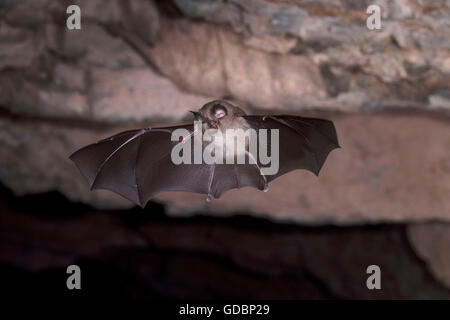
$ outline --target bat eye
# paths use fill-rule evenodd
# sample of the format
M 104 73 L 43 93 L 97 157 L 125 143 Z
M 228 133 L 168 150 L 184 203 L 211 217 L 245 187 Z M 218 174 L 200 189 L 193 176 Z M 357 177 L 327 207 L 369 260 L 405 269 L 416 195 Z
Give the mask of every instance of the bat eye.
M 211 114 L 214 118 L 218 119 L 222 118 L 227 115 L 227 111 L 225 107 L 223 105 L 219 104 L 215 104 L 212 109 L 211 112 Z
M 224 110 L 220 109 L 218 109 L 217 111 L 216 109 L 215 116 L 218 120 L 219 119 L 225 116 L 226 114 Z

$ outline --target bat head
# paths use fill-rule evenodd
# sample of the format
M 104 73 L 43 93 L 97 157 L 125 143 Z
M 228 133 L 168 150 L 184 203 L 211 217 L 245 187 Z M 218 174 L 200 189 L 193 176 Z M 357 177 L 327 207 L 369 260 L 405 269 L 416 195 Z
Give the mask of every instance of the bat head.
M 204 105 L 199 111 L 199 117 L 211 128 L 217 129 L 220 124 L 225 124 L 231 121 L 235 118 L 245 115 L 244 111 L 238 107 L 224 100 L 214 100 Z

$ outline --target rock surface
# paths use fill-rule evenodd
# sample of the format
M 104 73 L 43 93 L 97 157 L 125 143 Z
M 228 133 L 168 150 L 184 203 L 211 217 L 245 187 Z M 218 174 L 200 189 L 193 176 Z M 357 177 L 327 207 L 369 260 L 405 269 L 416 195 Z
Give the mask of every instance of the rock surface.
M 188 110 L 197 108 L 207 101 L 224 96 L 238 102 L 250 111 L 313 114 L 334 119 L 343 148 L 332 153 L 319 178 L 305 171 L 294 172 L 275 181 L 267 195 L 253 190 L 232 191 L 207 206 L 202 196 L 176 193 L 162 194 L 155 199 L 167 204 L 172 215 L 186 215 L 201 209 L 217 213 L 246 211 L 278 219 L 315 224 L 335 223 L 346 224 L 386 221 L 422 221 L 430 219 L 450 220 L 449 149 L 450 140 L 448 120 L 450 69 L 449 5 L 445 0 L 430 4 L 424 1 L 375 1 L 382 9 L 382 30 L 370 31 L 365 26 L 367 2 L 338 0 L 304 1 L 269 1 L 259 0 L 225 1 L 178 0 L 171 2 L 135 1 L 75 1 L 82 10 L 82 30 L 67 30 L 65 24 L 66 12 L 62 2 L 25 0 L 5 3 L 0 9 L 0 105 L 1 111 L 0 180 L 18 194 L 57 189 L 73 200 L 84 201 L 102 207 L 127 207 L 129 203 L 109 192 L 89 192 L 80 175 L 66 157 L 77 148 L 123 129 L 187 119 Z M 400 110 L 395 113 L 388 112 L 391 106 Z
M 448 24 L 450 9 L 445 0 L 433 5 L 426 2 L 406 1 L 392 3 L 384 0 L 375 1 L 382 9 L 382 29 L 374 31 L 366 28 L 366 2 L 338 1 L 265 1 L 261 0 L 223 1 L 178 0 L 170 5 L 154 5 L 152 1 L 75 1 L 82 9 L 82 30 L 67 30 L 64 25 L 65 11 L 61 2 L 35 1 L 8 2 L 1 10 L 0 21 L 0 78 L 2 90 L 0 105 L 14 111 L 56 116 L 68 111 L 68 116 L 91 118 L 89 110 L 104 109 L 104 105 L 96 106 L 98 79 L 92 79 L 96 67 L 131 75 L 130 81 L 148 83 L 149 94 L 160 85 L 150 74 L 150 70 L 165 76 L 179 87 L 163 96 L 189 99 L 193 93 L 199 95 L 195 101 L 224 96 L 230 96 L 258 108 L 290 110 L 306 108 L 351 111 L 383 108 L 392 106 L 449 109 L 448 91 L 450 80 L 450 28 Z M 149 111 L 143 114 L 137 110 L 133 120 L 158 115 L 162 103 L 154 103 L 139 91 L 126 93 L 128 116 L 145 103 Z M 131 117 L 119 114 L 106 120 L 114 122 L 128 121 Z M 133 69 L 145 70 L 150 78 L 143 81 L 142 74 Z M 62 107 L 61 97 L 68 97 L 67 109 Z M 168 113 L 174 118 L 178 117 L 177 108 Z M 173 101 L 167 100 L 164 109 L 173 105 Z M 61 72 L 65 72 L 66 82 L 61 82 Z M 67 64 L 65 69 L 60 67 L 61 63 Z M 41 96 L 49 96 L 50 102 Z

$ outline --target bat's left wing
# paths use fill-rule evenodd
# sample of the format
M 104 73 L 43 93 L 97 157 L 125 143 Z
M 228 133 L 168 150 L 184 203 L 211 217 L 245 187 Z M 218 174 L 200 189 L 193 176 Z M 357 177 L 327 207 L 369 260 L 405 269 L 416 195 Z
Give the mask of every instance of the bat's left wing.
M 279 133 L 279 169 L 277 173 L 266 177 L 269 182 L 282 175 L 290 171 L 297 169 L 306 169 L 318 175 L 329 153 L 336 148 L 340 147 L 338 141 L 335 127 L 332 121 L 324 119 L 285 115 L 268 115 L 264 116 L 245 116 L 245 118 L 252 128 L 259 129 L 269 129 L 267 130 L 277 129 Z M 267 150 L 270 150 L 272 141 L 269 138 Z M 258 161 L 261 167 L 265 167 L 264 166 Z

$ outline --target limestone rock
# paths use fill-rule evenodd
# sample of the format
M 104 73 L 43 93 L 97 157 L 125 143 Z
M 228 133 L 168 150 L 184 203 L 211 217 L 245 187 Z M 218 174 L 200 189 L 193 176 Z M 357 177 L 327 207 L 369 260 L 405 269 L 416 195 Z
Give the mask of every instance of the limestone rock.
M 318 69 L 307 57 L 286 55 L 269 54 L 265 52 L 246 47 L 240 38 L 233 34 L 216 27 L 194 24 L 184 21 L 176 24 L 164 25 L 161 37 L 162 41 L 156 45 L 152 52 L 153 57 L 163 73 L 186 89 L 205 94 L 218 96 L 231 95 L 240 100 L 249 101 L 259 107 L 274 108 L 291 107 L 296 104 L 302 104 L 302 100 L 325 98 L 326 92 Z M 180 45 L 183 49 L 177 50 Z M 192 68 L 193 64 L 199 67 Z
M 91 97 L 93 111 L 92 115 L 96 119 L 109 122 L 120 122 L 140 121 L 151 118 L 180 119 L 186 116 L 189 110 L 196 109 L 212 99 L 198 95 L 183 92 L 178 90 L 176 86 L 168 80 L 155 74 L 151 70 L 133 69 L 128 69 L 119 71 L 115 71 L 107 69 L 96 68 L 91 71 Z

